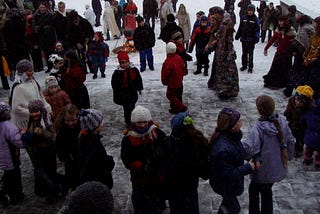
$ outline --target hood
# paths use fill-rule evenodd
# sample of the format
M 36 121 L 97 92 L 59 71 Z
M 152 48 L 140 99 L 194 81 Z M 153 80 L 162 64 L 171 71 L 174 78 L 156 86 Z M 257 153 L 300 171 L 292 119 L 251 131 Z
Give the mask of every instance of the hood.
M 275 126 L 272 121 L 263 121 L 259 120 L 256 125 L 259 130 L 261 130 L 268 135 L 278 135 L 278 131 L 276 127 Z M 280 124 L 283 128 L 283 125 L 281 124 L 285 123 L 284 119 L 281 117 L 277 117 L 277 121 L 278 119 Z

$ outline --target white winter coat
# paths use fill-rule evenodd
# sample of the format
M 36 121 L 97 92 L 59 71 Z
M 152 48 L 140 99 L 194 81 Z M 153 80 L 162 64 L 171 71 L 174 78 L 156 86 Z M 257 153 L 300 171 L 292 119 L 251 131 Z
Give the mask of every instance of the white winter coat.
M 105 9 L 103 13 L 103 30 L 104 34 L 107 34 L 108 29 L 111 33 L 111 36 L 114 37 L 114 36 L 119 37 L 120 35 L 120 31 L 118 27 L 115 19 L 114 12 L 113 8 L 111 7 L 109 2 L 107 0 L 105 3 Z
M 84 17 L 88 20 L 91 25 L 94 26 L 95 24 L 96 15 L 95 14 L 91 8 L 88 8 L 84 13 Z

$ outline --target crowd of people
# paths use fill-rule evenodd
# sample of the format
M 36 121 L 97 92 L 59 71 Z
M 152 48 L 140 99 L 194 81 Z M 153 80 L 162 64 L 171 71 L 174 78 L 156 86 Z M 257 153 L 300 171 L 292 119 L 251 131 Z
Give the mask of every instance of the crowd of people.
M 102 142 L 103 115 L 99 110 L 90 108 L 90 97 L 85 83 L 87 74 L 92 73 L 95 80 L 99 72 L 104 79 L 110 49 L 105 41 L 118 38 L 123 34 L 134 41 L 134 46 L 139 53 L 140 69 L 133 65 L 125 48 L 116 53 L 119 65 L 112 74 L 111 82 L 114 103 L 123 107 L 126 130 L 122 139 L 120 155 L 124 165 L 130 172 L 132 187 L 132 205 L 135 213 L 162 213 L 168 200 L 171 214 L 190 213 L 199 213 L 198 190 L 199 178 L 208 180 L 214 192 L 221 195 L 223 199 L 218 213 L 239 213 L 241 209 L 237 197 L 244 192 L 244 176 L 250 174 L 251 180 L 249 187 L 249 214 L 261 212 L 272 213 L 272 186 L 286 177 L 289 159 L 303 155 L 303 164 L 308 165 L 314 163 L 315 169 L 320 170 L 319 122 L 320 118 L 320 78 L 319 74 L 320 52 L 320 16 L 313 20 L 307 15 L 298 16 L 294 4 L 288 8 L 288 14 L 283 14 L 280 7 L 261 1 L 258 8 L 248 0 L 239 0 L 239 28 L 235 31 L 236 18 L 234 0 L 225 0 L 225 8 L 214 6 L 209 9 L 207 17 L 203 11 L 196 12 L 197 18 L 191 30 L 190 16 L 184 4 L 180 4 L 176 11 L 177 0 L 143 0 L 143 16 L 137 15 L 138 8 L 132 0 L 126 2 L 106 1 L 104 13 L 100 1 L 92 0 L 92 9 L 86 4 L 85 19 L 74 10 L 67 13 L 64 2 L 44 1 L 29 1 L 27 5 L 20 2 L 1 0 L 0 36 L 2 64 L 0 72 L 3 88 L 10 89 L 7 77 L 11 70 L 16 74 L 11 89 L 8 103 L 0 103 L 0 169 L 4 171 L 0 193 L 0 200 L 4 205 L 20 203 L 24 198 L 20 167 L 19 150 L 25 147 L 34 169 L 34 194 L 45 199 L 49 203 L 54 203 L 56 199 L 73 192 L 60 213 L 67 213 L 71 210 L 95 210 L 99 213 L 112 213 L 112 196 L 114 160 L 107 152 Z M 242 44 L 241 71 L 253 72 L 255 43 L 264 43 L 267 35 L 268 40 L 264 50 L 264 55 L 273 44 L 277 49 L 270 70 L 263 78 L 265 87 L 276 88 L 285 88 L 284 94 L 290 98 L 283 117 L 275 113 L 275 104 L 272 97 L 265 95 L 257 97 L 256 106 L 259 117 L 251 129 L 246 140 L 242 140 L 241 114 L 238 110 L 225 107 L 218 114 L 216 128 L 209 140 L 194 125 L 195 121 L 188 112 L 188 106 L 183 103 L 183 77 L 188 74 L 188 61 L 192 61 L 191 54 L 195 48 L 196 66 L 195 76 L 202 73 L 209 77 L 209 54 L 214 52 L 208 88 L 214 91 L 221 100 L 239 96 L 239 81 L 235 50 L 233 45 L 234 39 L 240 39 Z M 171 122 L 171 133 L 167 135 L 153 120 L 149 109 L 136 104 L 144 87 L 142 73 L 148 68 L 154 71 L 153 50 L 156 38 L 154 31 L 156 18 L 160 19 L 160 39 L 165 43 L 167 56 L 161 67 L 161 83 L 167 87 L 166 95 L 170 103 Z M 84 201 L 80 204 L 76 194 L 88 194 L 88 188 L 94 189 L 105 204 Z M 48 74 L 43 92 L 33 73 L 42 71 L 46 65 Z M 57 173 L 57 158 L 64 163 L 64 174 Z M 94 28 L 103 25 L 103 32 L 94 32 Z M 100 191 L 105 189 L 105 194 L 100 195 Z

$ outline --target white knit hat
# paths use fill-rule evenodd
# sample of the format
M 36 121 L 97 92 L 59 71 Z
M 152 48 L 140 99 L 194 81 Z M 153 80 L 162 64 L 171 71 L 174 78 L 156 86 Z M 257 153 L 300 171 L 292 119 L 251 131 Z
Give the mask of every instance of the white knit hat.
M 47 89 L 52 86 L 58 86 L 58 82 L 56 78 L 53 76 L 47 76 L 45 79 L 45 85 Z
M 103 115 L 98 111 L 94 109 L 81 109 L 78 116 L 81 129 L 83 130 L 92 131 L 96 129 L 102 123 L 103 119 Z
M 136 122 L 151 121 L 152 119 L 150 111 L 146 108 L 142 106 L 139 105 L 138 104 L 132 112 L 131 115 L 131 122 Z
M 169 42 L 168 44 L 167 42 L 166 48 L 166 52 L 167 54 L 171 54 L 176 53 L 176 46 L 173 42 Z

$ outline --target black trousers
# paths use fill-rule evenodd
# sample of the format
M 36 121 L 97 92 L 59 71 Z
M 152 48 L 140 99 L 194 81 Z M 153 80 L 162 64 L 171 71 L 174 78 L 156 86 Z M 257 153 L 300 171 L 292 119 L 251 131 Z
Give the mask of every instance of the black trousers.
M 255 45 L 254 41 L 252 42 L 242 42 L 242 67 L 246 67 L 245 68 L 249 65 L 249 68 L 252 69 L 253 67 L 253 57 Z
M 18 199 L 23 195 L 22 191 L 23 189 L 21 181 L 21 172 L 20 167 L 17 167 L 11 170 L 4 170 L 4 174 L 2 178 L 3 186 L 2 193 L 7 194 L 12 202 Z
M 251 182 L 249 186 L 249 214 L 255 214 L 259 213 L 264 214 L 272 214 L 273 212 L 272 190 L 273 183 L 266 183 L 268 184 L 263 183 L 259 183 Z M 261 197 L 261 209 L 259 208 L 260 200 L 260 195 Z

